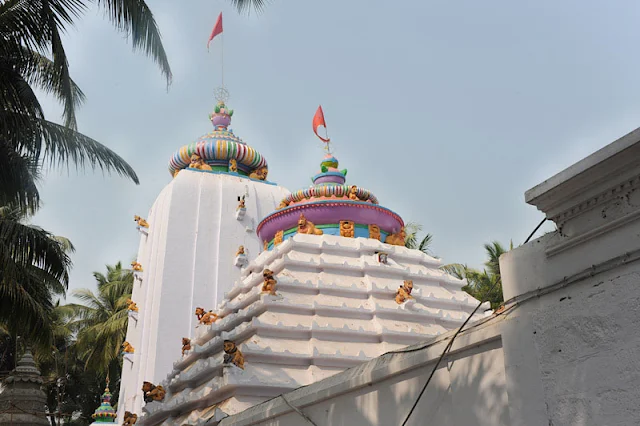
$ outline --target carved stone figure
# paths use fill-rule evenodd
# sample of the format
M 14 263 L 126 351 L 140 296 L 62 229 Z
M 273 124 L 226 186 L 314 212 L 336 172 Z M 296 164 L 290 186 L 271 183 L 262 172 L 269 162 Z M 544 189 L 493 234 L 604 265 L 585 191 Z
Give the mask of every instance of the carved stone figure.
M 398 304 L 401 304 L 408 300 L 413 298 L 411 294 L 413 288 L 413 284 L 412 280 L 405 280 L 402 286 L 400 286 L 396 293 L 395 300 Z
M 191 350 L 191 341 L 189 338 L 183 337 L 182 340 L 182 355 L 184 356 L 187 351 Z
M 276 246 L 283 242 L 283 230 L 281 230 L 277 232 L 274 237 L 274 246 Z
M 138 312 L 138 309 L 137 304 L 130 299 L 127 299 L 127 308 L 129 311 Z
M 144 381 L 142 386 L 143 398 L 146 403 L 150 402 L 153 400 L 147 395 L 156 387 L 150 382 Z
M 368 227 L 369 231 L 369 238 L 374 239 L 380 240 L 381 238 L 380 230 L 379 226 L 374 224 L 370 224 Z
M 237 347 L 235 343 L 229 340 L 225 340 L 223 344 L 223 348 L 225 353 L 223 361 L 226 365 L 227 364 L 231 363 L 244 370 L 244 357 L 240 350 Z
M 154 387 L 151 391 L 147 393 L 147 397 L 152 401 L 157 401 L 161 402 L 164 400 L 166 392 L 163 386 L 159 385 Z M 149 401 L 144 400 L 148 403 Z
M 196 315 L 198 320 L 200 321 L 204 315 L 206 311 L 202 308 L 200 307 L 196 307 L 195 311 L 195 315 Z
M 246 208 L 245 205 L 245 196 L 240 197 L 239 195 L 238 197 L 238 203 L 237 210 Z
M 125 353 L 134 353 L 135 350 L 134 349 L 132 345 L 125 341 L 122 345 L 123 351 Z
M 139 216 L 135 215 L 134 217 L 134 221 L 136 222 L 138 226 L 145 228 L 149 228 L 149 223 L 144 219 Z
M 341 237 L 354 238 L 355 234 L 355 225 L 353 221 L 340 221 L 340 233 Z
M 124 421 L 123 426 L 130 426 L 134 425 L 137 421 L 138 416 L 135 414 L 128 411 L 125 411 L 124 417 Z
M 384 242 L 387 244 L 400 246 L 404 246 L 405 244 L 405 236 L 406 238 L 404 227 L 402 227 L 398 233 L 393 234 L 389 234 L 386 238 Z
M 193 154 L 190 158 L 191 162 L 190 163 L 189 168 L 194 169 L 209 171 L 212 171 L 212 168 L 197 154 Z
M 236 256 L 245 255 L 245 249 L 243 245 L 240 245 L 235 255 Z
M 268 250 L 268 245 L 269 243 L 266 239 L 263 244 L 263 250 L 266 251 Z
M 229 164 L 229 171 L 232 172 L 237 172 L 237 161 L 234 159 L 230 159 Z
M 276 209 L 278 210 L 283 209 L 289 206 L 289 202 L 285 199 L 280 202 Z
M 134 260 L 131 264 L 133 270 L 138 272 L 142 272 L 143 270 L 142 266 L 139 262 L 135 261 Z
M 297 232 L 301 234 L 323 235 L 323 231 L 316 228 L 314 224 L 306 219 L 306 218 L 301 212 L 298 222 Z
M 178 177 L 176 176 L 180 173 L 181 169 L 176 169 L 178 170 L 175 170 L 173 174 L 173 178 Z
M 356 185 L 353 185 L 349 187 L 348 198 L 351 200 L 359 200 L 359 198 L 357 194 L 357 189 L 358 189 Z
M 268 172 L 268 167 L 264 166 L 257 169 L 250 173 L 249 177 L 253 179 L 264 180 L 268 179 L 267 178 Z
M 211 310 L 210 311 L 204 314 L 200 319 L 199 323 L 205 325 L 210 325 L 214 323 L 219 317 L 218 315 Z
M 268 293 L 272 295 L 276 295 L 276 288 L 277 280 L 273 276 L 274 272 L 268 269 L 263 270 L 263 279 L 264 279 L 262 287 L 262 293 Z

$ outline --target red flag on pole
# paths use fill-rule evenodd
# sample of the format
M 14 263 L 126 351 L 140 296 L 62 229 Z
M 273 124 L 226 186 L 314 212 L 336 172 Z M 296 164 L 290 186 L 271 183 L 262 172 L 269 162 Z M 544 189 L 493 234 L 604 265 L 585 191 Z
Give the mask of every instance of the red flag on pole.
M 326 125 L 322 108 L 323 107 L 319 106 L 314 116 L 313 121 L 313 130 L 317 137 L 321 140 L 326 143 L 329 143 L 330 141 L 328 137 L 326 138 L 321 137 L 318 133 L 317 130 L 319 126 L 323 126 L 325 129 L 325 133 L 326 131 Z
M 207 50 L 209 47 L 210 42 L 214 39 L 214 37 L 223 32 L 222 16 L 222 12 L 221 12 L 218 17 L 215 24 L 207 43 Z

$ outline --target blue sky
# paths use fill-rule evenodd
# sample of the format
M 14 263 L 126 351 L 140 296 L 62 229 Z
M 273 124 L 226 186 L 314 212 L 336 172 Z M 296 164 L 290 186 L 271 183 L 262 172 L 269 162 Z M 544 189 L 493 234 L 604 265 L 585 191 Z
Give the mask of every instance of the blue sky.
M 483 243 L 493 240 L 519 245 L 544 216 L 524 203 L 523 192 L 638 126 L 640 113 L 640 29 L 637 25 L 640 9 L 638 1 L 588 2 L 575 0 L 523 2 L 500 0 L 420 1 L 386 2 L 375 0 L 273 1 L 261 15 L 238 15 L 227 0 L 192 0 L 187 2 L 148 0 L 159 24 L 175 77 L 168 92 L 159 70 L 146 56 L 132 52 L 127 39 L 113 29 L 100 11 L 93 10 L 64 38 L 73 77 L 88 97 L 78 116 L 80 130 L 115 150 L 135 168 L 141 180 L 139 187 L 122 178 L 93 173 L 49 171 L 42 185 L 43 208 L 31 222 L 71 239 L 76 246 L 71 288 L 96 288 L 91 272 L 122 259 L 127 264 L 136 254 L 139 239 L 132 218 L 135 213 L 144 217 L 161 189 L 171 180 L 166 166 L 171 153 L 211 129 L 207 116 L 214 105 L 213 89 L 220 85 L 220 40 L 216 39 L 209 54 L 205 43 L 220 10 L 224 15 L 225 84 L 231 93 L 235 133 L 269 159 L 270 179 L 292 190 L 308 186 L 324 152 L 311 130 L 311 120 L 318 104 L 322 104 L 337 158 L 349 172 L 349 181 L 374 191 L 382 204 L 398 213 L 407 221 L 418 221 L 434 236 L 433 251 L 445 261 L 480 266 L 484 260 Z M 49 118 L 59 121 L 60 110 L 52 99 L 44 102 Z

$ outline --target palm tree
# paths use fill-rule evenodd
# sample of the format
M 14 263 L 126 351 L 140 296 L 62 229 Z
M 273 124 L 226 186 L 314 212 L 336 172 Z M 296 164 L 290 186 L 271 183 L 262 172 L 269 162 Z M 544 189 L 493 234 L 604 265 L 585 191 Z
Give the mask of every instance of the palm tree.
M 94 168 L 116 172 L 138 182 L 135 172 L 122 158 L 96 141 L 77 132 L 75 109 L 84 101 L 84 94 L 70 77 L 67 58 L 60 34 L 75 22 L 87 8 L 89 0 L 6 0 L 0 3 L 0 100 L 2 107 L 0 114 L 0 199 L 0 205 L 12 204 L 21 208 L 36 209 L 39 199 L 33 176 L 41 158 L 53 165 L 75 165 L 82 168 L 87 164 Z M 142 50 L 158 63 L 169 84 L 171 79 L 171 72 L 158 29 L 152 14 L 144 0 L 92 0 L 100 7 L 104 9 L 115 27 L 131 37 L 134 49 Z M 64 126 L 46 120 L 35 92 L 36 88 L 54 96 L 62 103 Z
M 484 244 L 484 248 L 488 258 L 484 265 L 487 268 L 482 271 L 474 269 L 462 264 L 450 264 L 442 266 L 441 269 L 454 276 L 460 279 L 466 279 L 468 284 L 462 289 L 480 301 L 490 301 L 492 309 L 496 309 L 501 305 L 504 300 L 503 298 L 501 276 L 499 265 L 499 257 L 508 251 L 498 242 L 494 241 L 488 244 Z M 510 244 L 510 250 L 514 248 L 512 241 Z
M 11 332 L 14 338 L 19 334 L 39 343 L 49 342 L 51 337 L 49 326 L 49 313 L 54 308 L 54 296 L 64 296 L 67 288 L 69 277 L 68 273 L 71 263 L 67 253 L 74 248 L 68 240 L 57 237 L 40 228 L 22 223 L 25 217 L 23 212 L 5 207 L 0 207 L 0 323 Z
M 15 334 L 18 326 L 33 338 L 47 339 L 49 333 L 37 333 L 47 327 L 47 314 L 52 308 L 53 295 L 63 295 L 67 285 L 70 262 L 62 246 L 47 232 L 37 227 L 25 225 L 22 220 L 37 210 L 40 200 L 37 183 L 42 165 L 86 167 L 118 173 L 138 183 L 138 178 L 132 168 L 118 155 L 93 139 L 77 132 L 76 109 L 84 100 L 84 94 L 71 78 L 61 34 L 79 19 L 91 2 L 104 10 L 117 29 L 130 36 L 134 49 L 143 51 L 157 63 L 169 84 L 171 79 L 171 72 L 155 20 L 144 0 L 2 0 L 0 4 L 0 120 L 0 258 L 0 321 Z M 46 120 L 35 90 L 52 95 L 63 105 L 63 125 Z
M 426 254 L 433 255 L 430 248 L 433 238 L 432 234 L 428 233 L 420 240 L 418 240 L 418 233 L 422 231 L 422 225 L 414 222 L 408 222 L 405 227 L 405 247 L 412 249 L 416 249 L 421 251 Z
M 76 290 L 73 295 L 85 304 L 74 304 L 68 305 L 74 310 L 76 318 L 72 326 L 78 330 L 77 344 L 80 355 L 84 362 L 86 368 L 97 372 L 105 377 L 109 372 L 112 378 L 119 372 L 121 347 L 126 335 L 128 316 L 127 299 L 131 297 L 134 279 L 132 270 L 122 268 L 120 261 L 114 266 L 107 265 L 107 275 L 94 271 L 98 289 L 96 294 L 87 289 Z

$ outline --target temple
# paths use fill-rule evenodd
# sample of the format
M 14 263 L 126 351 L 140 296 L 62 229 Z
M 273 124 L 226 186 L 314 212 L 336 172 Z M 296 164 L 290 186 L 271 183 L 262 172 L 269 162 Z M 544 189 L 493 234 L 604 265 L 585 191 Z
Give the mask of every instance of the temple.
M 461 289 L 466 283 L 441 271 L 441 261 L 405 246 L 404 222 L 400 216 L 382 205 L 370 190 L 346 182 L 347 169 L 340 169 L 338 158 L 329 153 L 322 158 L 311 187 L 290 192 L 266 180 L 266 161 L 227 130 L 232 113 L 221 103 L 213 115 L 229 121 L 214 122 L 215 132 L 177 151 L 170 163 L 170 172 L 176 177 L 162 192 L 143 225 L 138 261 L 142 268 L 132 296 L 136 319 L 130 321 L 126 342 L 134 352 L 124 366 L 120 408 L 141 415 L 140 425 L 189 425 L 212 424 L 276 396 L 323 379 L 391 351 L 432 338 L 460 326 L 479 303 Z M 489 308 L 487 303 L 473 319 L 481 319 Z
M 111 401 L 112 395 L 109 389 L 107 379 L 107 386 L 104 392 L 101 397 L 101 405 L 97 408 L 91 418 L 95 421 L 90 425 L 92 426 L 107 425 L 111 424 L 112 425 L 116 424 L 116 412 L 112 406 Z M 125 414 L 125 422 L 127 418 L 128 418 Z
M 181 356 L 181 339 L 192 335 L 199 321 L 194 314 L 197 307 L 210 312 L 223 300 L 224 295 L 241 276 L 241 269 L 251 257 L 256 257 L 264 246 L 255 232 L 259 219 L 273 210 L 288 191 L 269 181 L 267 161 L 260 153 L 236 136 L 230 127 L 233 112 L 221 100 L 210 115 L 213 131 L 178 149 L 169 161 L 169 172 L 173 179 L 161 192 L 145 218 L 134 217 L 141 236 L 137 259 L 132 264 L 135 280 L 129 307 L 129 320 L 126 340 L 123 344 L 124 360 L 119 405 L 119 423 L 123 421 L 124 410 L 139 414 L 144 403 L 141 388 L 145 381 L 158 383 L 171 372 L 173 362 Z

